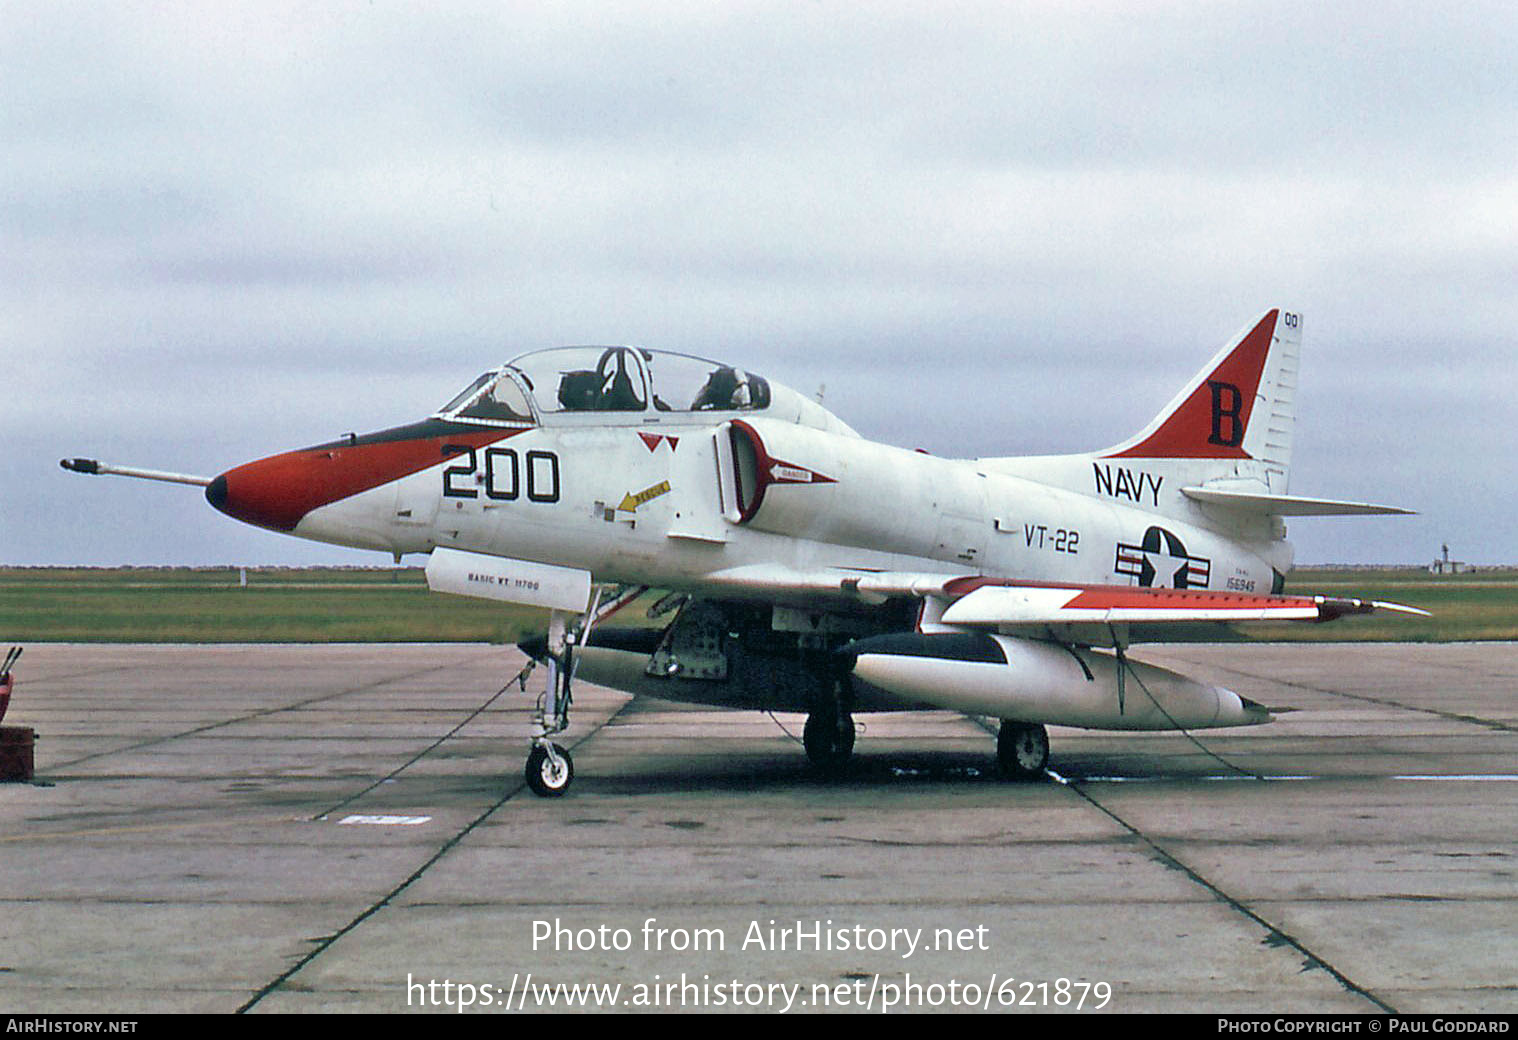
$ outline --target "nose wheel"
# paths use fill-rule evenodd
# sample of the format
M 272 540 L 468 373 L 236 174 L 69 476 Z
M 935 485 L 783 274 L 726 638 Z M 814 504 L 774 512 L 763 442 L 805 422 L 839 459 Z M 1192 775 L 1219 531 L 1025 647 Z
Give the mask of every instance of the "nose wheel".
M 545 741 L 534 746 L 528 756 L 525 768 L 525 780 L 532 791 L 542 797 L 561 797 L 571 784 L 574 774 L 572 758 L 566 749 L 555 743 Z

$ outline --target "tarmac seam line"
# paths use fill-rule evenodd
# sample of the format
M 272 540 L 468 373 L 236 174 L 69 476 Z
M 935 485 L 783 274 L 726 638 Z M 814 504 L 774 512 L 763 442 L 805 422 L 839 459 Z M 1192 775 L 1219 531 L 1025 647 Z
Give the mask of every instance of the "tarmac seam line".
M 1262 675 L 1226 665 L 1217 665 L 1219 669 L 1237 675 L 1276 683 L 1281 686 L 1332 696 L 1340 697 L 1416 713 L 1430 715 L 1452 721 L 1481 726 L 1501 732 L 1518 733 L 1518 726 L 1500 721 L 1433 708 L 1408 705 L 1391 699 L 1333 689 L 1304 682 L 1288 680 L 1268 675 Z
M 235 1010 L 235 1014 L 247 1013 L 266 997 L 276 991 L 334 945 L 392 902 L 505 804 L 519 794 L 526 786 L 525 777 L 509 788 L 506 793 L 447 841 L 407 878 L 337 931 L 323 939 L 293 965 L 255 993 L 253 997 Z M 614 712 L 572 744 L 570 750 L 578 749 L 625 710 L 635 700 L 630 698 Z M 428 752 L 443 742 L 439 741 Z
M 1329 974 L 1348 992 L 1368 1000 L 1384 1013 L 1396 1014 L 1400 1012 L 1309 949 L 1303 942 L 1275 925 L 1243 902 L 1223 890 L 1083 789 L 1078 782 L 1065 780 L 1061 783 L 1145 845 L 1167 866 L 1182 873 L 1189 879 L 1209 892 L 1220 902 L 1265 929 L 1267 933 L 1266 942 L 1273 946 L 1288 946 L 1302 955 L 1308 968 L 1319 968 Z
M 183 738 L 197 736 L 223 727 L 279 714 L 286 711 L 298 710 L 336 698 L 373 690 L 392 682 L 412 679 L 436 671 L 444 670 L 445 666 L 431 666 L 399 675 L 393 675 L 362 685 L 279 706 L 245 714 L 144 741 L 87 755 L 51 766 L 50 773 L 102 757 L 139 750 Z

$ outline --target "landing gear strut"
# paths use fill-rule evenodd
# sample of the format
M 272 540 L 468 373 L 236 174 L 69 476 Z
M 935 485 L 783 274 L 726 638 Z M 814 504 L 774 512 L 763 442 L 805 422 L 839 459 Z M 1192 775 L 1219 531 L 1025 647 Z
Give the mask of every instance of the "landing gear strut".
M 856 737 L 856 729 L 850 710 L 851 699 L 845 680 L 831 682 L 825 692 L 820 695 L 807 719 L 803 732 L 803 744 L 808 757 L 815 768 L 827 773 L 840 771 L 851 757 Z
M 568 728 L 572 699 L 571 686 L 574 675 L 576 646 L 587 645 L 594 624 L 635 600 L 647 590 L 642 586 L 593 586 L 589 605 L 584 611 L 568 610 L 561 606 L 551 606 L 547 635 L 540 647 L 535 639 L 520 644 L 532 660 L 547 663 L 547 688 L 538 700 L 532 723 L 532 745 L 524 770 L 526 783 L 535 794 L 544 797 L 560 797 L 567 791 L 574 777 L 573 763 L 568 749 L 550 739 Z M 519 676 L 525 692 L 526 670 Z
M 856 729 L 850 713 L 824 709 L 809 715 L 803 731 L 803 744 L 809 759 L 814 766 L 823 771 L 832 772 L 841 769 L 851 757 L 856 735 Z
M 550 616 L 547 649 L 548 680 L 546 689 L 538 702 L 532 725 L 533 744 L 524 769 L 526 783 L 535 794 L 544 797 L 561 797 L 569 788 L 574 776 L 572 757 L 563 746 L 551 741 L 551 737 L 567 729 L 569 710 L 572 701 L 571 684 L 574 668 L 572 638 L 567 630 L 563 613 L 554 610 Z
M 1042 778 L 1047 765 L 1049 756 L 1049 743 L 1046 728 L 1042 725 L 1024 723 L 1003 719 L 997 739 L 997 758 L 1003 776 L 1010 780 L 1024 781 Z

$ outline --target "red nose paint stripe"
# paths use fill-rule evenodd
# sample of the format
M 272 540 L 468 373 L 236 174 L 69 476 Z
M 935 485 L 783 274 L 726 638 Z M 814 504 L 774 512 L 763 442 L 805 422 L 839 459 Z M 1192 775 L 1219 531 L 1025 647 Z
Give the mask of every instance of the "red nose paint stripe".
M 440 436 L 321 447 L 287 452 L 239 466 L 222 475 L 226 490 L 213 501 L 222 511 L 242 521 L 289 533 L 310 511 L 434 466 L 456 453 L 452 448 L 477 449 L 526 431 L 522 429 L 491 429 L 474 431 L 456 431 Z

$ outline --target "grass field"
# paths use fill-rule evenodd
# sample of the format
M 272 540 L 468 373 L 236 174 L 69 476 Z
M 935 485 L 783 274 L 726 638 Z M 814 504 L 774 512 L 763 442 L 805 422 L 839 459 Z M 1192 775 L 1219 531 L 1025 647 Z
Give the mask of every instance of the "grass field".
M 0 569 L 0 644 L 42 641 L 77 642 L 511 642 L 545 624 L 539 612 L 479 600 L 430 593 L 420 569 L 248 568 L 246 587 L 237 568 Z
M 0 568 L 0 646 L 33 642 L 512 642 L 545 626 L 543 613 L 475 599 L 429 593 L 420 568 L 248 568 L 244 587 L 239 569 L 142 568 Z M 1393 641 L 1518 640 L 1518 568 L 1436 578 L 1419 569 L 1350 569 L 1304 568 L 1292 573 L 1286 591 L 1389 600 L 1431 610 L 1431 619 L 1383 615 L 1324 624 L 1275 624 L 1250 627 L 1244 637 L 1257 640 Z M 641 615 L 634 605 L 629 621 Z
M 1421 568 L 1301 568 L 1288 575 L 1287 593 L 1318 594 L 1395 602 L 1428 610 L 1431 618 L 1411 618 L 1387 612 L 1320 625 L 1260 625 L 1249 630 L 1250 639 L 1334 641 L 1348 640 L 1437 642 L 1518 639 L 1518 568 L 1496 568 L 1467 574 L 1436 576 Z

